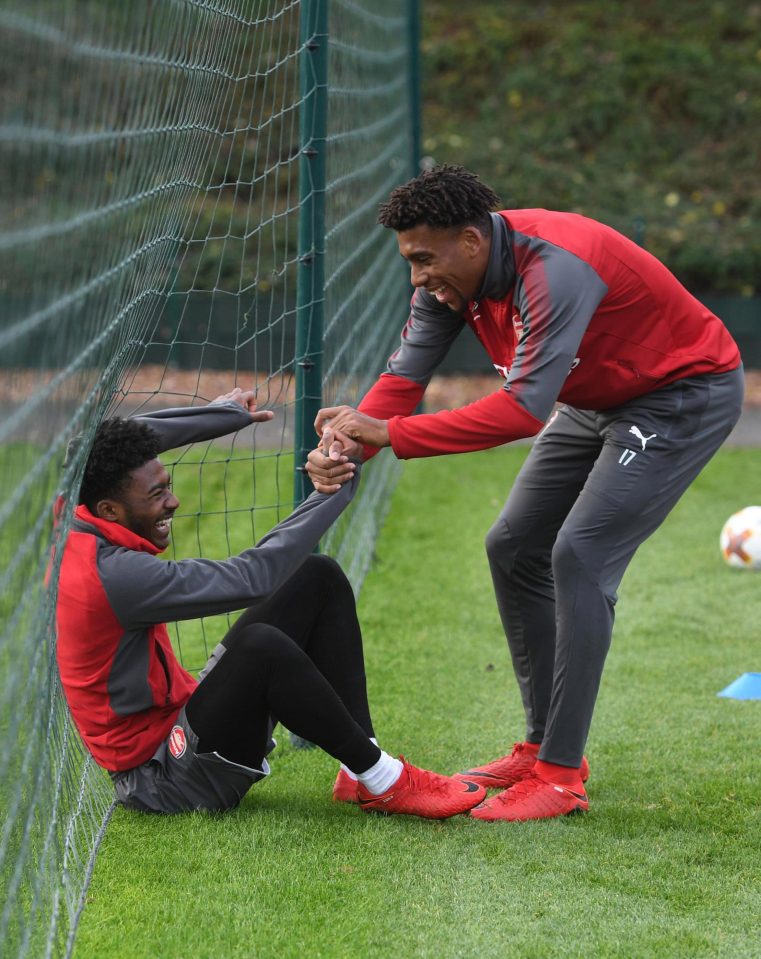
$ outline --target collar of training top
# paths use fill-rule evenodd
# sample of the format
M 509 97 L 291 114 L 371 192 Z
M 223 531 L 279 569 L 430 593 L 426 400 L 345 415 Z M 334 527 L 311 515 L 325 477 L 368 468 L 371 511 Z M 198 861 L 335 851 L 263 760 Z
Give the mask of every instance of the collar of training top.
M 86 506 L 80 505 L 75 508 L 72 532 L 89 533 L 106 539 L 109 543 L 138 551 L 150 553 L 156 555 L 162 551 L 156 545 L 134 533 L 119 523 L 102 519 L 92 514 Z
M 482 287 L 476 299 L 500 300 L 505 297 L 514 284 L 515 276 L 514 258 L 512 253 L 511 232 L 505 219 L 498 213 L 491 213 L 492 231 L 490 253 Z

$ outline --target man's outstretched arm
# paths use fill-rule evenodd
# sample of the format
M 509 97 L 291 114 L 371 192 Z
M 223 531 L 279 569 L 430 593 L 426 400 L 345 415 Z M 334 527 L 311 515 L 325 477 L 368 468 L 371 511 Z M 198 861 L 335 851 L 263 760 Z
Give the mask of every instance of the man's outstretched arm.
M 114 550 L 101 562 L 101 579 L 115 614 L 124 628 L 141 628 L 156 623 L 197 618 L 241 609 L 264 600 L 286 582 L 315 548 L 324 534 L 352 500 L 359 483 L 359 470 L 357 475 L 333 497 L 314 493 L 252 547 L 233 557 L 223 560 L 200 559 L 167 560 L 136 550 Z
M 274 414 L 267 410 L 257 411 L 254 392 L 236 388 L 220 396 L 205 406 L 172 408 L 139 415 L 134 417 L 151 427 L 159 437 L 161 445 L 160 452 L 197 442 L 205 441 L 227 435 L 255 423 L 269 421 Z
M 324 428 L 321 446 L 324 456 L 343 444 L 342 436 L 355 442 L 380 447 L 391 446 L 399 459 L 476 451 L 534 435 L 541 429 L 543 422 L 521 406 L 507 389 L 503 389 L 459 409 L 412 416 L 394 416 L 387 420 L 378 420 L 349 407 L 339 407 L 323 411 L 329 424 Z

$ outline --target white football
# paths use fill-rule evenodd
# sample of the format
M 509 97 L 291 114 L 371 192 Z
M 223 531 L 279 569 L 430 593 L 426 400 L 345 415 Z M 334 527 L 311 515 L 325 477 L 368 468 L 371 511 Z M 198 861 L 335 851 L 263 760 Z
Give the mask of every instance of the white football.
M 731 515 L 723 526 L 720 536 L 720 546 L 722 554 L 727 564 L 735 568 L 756 569 L 761 569 L 761 506 L 749 506 Z

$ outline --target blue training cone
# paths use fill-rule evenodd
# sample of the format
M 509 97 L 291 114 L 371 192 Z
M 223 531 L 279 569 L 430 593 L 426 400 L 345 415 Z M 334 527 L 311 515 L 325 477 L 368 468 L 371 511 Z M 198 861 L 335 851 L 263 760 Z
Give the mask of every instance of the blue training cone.
M 748 672 L 739 677 L 723 690 L 717 694 L 718 696 L 743 700 L 752 700 L 756 699 L 761 700 L 761 673 L 755 673 Z

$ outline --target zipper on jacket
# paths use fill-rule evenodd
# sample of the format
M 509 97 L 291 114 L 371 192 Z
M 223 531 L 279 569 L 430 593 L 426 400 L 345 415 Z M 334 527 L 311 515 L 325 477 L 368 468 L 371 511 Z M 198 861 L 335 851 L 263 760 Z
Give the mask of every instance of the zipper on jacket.
M 164 651 L 158 641 L 156 641 L 156 648 L 157 654 L 165 674 L 167 687 L 167 691 L 165 701 L 165 705 L 169 704 L 171 696 L 171 679 L 167 659 Z

